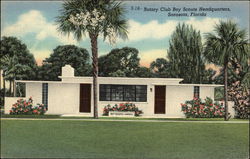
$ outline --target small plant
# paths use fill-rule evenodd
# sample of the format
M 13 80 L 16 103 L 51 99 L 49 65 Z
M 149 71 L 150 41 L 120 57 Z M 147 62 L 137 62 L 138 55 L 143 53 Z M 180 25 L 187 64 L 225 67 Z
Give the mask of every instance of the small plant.
M 138 116 L 143 113 L 138 107 L 136 107 L 134 103 L 120 103 L 119 105 L 115 104 L 112 108 L 109 103 L 108 105 L 104 107 L 103 111 L 103 115 L 106 116 L 108 116 L 110 110 L 111 111 L 131 111 L 135 112 L 135 116 Z
M 213 100 L 212 99 L 207 97 L 203 103 L 201 100 L 202 99 L 196 98 L 192 99 L 194 100 L 186 101 L 185 104 L 181 104 L 182 110 L 187 118 L 191 117 L 196 118 L 220 118 L 224 117 L 225 111 L 223 104 L 224 103 L 213 102 Z
M 38 104 L 38 106 L 35 106 L 33 109 L 33 114 L 36 114 L 41 115 L 45 114 L 46 110 L 45 106 L 42 104 Z
M 21 99 L 17 100 L 17 103 L 13 104 L 11 110 L 10 109 L 10 114 L 15 115 L 21 114 L 24 115 L 29 115 L 33 114 L 38 115 L 42 115 L 46 112 L 46 108 L 45 105 L 41 104 L 37 104 L 39 105 L 33 107 L 33 101 L 31 97 L 27 100 Z

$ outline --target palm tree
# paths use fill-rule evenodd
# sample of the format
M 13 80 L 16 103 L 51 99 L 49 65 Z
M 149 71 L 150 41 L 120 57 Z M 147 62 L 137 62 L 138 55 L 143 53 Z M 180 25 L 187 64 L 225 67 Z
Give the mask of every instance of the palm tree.
M 125 10 L 120 2 L 116 2 L 109 0 L 80 0 L 82 1 L 76 0 L 69 0 L 63 3 L 63 7 L 61 10 L 61 15 L 57 17 L 58 30 L 65 34 L 69 35 L 71 32 L 79 42 L 84 35 L 88 34 L 91 42 L 92 60 L 93 68 L 93 82 L 94 104 L 94 118 L 98 118 L 97 97 L 97 87 L 98 81 L 97 83 L 98 73 L 98 45 L 97 40 L 99 35 L 103 35 L 104 41 L 108 36 L 110 44 L 115 42 L 115 37 L 118 36 L 123 39 L 127 39 L 127 27 L 128 29 L 127 21 L 124 16 Z
M 204 56 L 207 60 L 209 62 L 215 63 L 215 64 L 223 66 L 224 78 L 224 92 L 225 110 L 225 114 L 224 118 L 225 120 L 229 120 L 228 107 L 228 95 L 227 91 L 228 87 L 228 66 L 232 60 L 236 58 L 240 61 L 245 60 L 249 57 L 249 53 L 247 51 L 247 45 L 248 41 L 246 33 L 246 31 L 244 30 L 239 29 L 236 23 L 230 20 L 226 21 L 220 21 L 220 23 L 215 25 L 214 33 L 207 33 L 205 36 L 206 41 L 205 44 Z

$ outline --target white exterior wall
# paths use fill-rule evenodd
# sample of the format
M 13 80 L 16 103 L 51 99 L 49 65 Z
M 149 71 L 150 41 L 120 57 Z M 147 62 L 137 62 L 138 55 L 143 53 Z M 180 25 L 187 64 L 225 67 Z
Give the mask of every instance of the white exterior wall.
M 212 99 L 213 101 L 214 99 L 214 87 L 206 87 L 208 86 L 204 87 L 200 86 L 200 98 L 203 100 L 207 98 L 205 97 L 208 97 Z
M 166 115 L 169 117 L 185 117 L 183 113 L 182 111 L 181 113 L 181 108 L 180 104 L 185 102 L 187 100 L 193 99 L 193 86 L 166 86 Z
M 79 113 L 79 84 L 72 84 L 54 83 L 49 83 L 48 86 L 48 109 L 47 114 L 75 114 Z
M 181 85 L 177 86 L 166 86 L 166 116 L 171 117 L 185 117 L 184 113 L 181 110 L 181 103 L 185 103 L 185 101 L 194 99 L 193 98 L 194 92 L 194 86 L 192 85 L 189 86 L 185 85 Z M 214 99 L 214 87 L 202 86 L 200 86 L 200 98 L 203 100 L 207 97 Z
M 194 86 L 190 85 L 190 86 L 185 85 L 171 86 L 166 85 L 166 105 L 165 103 L 166 109 L 165 107 L 166 113 L 164 114 L 154 114 L 154 100 L 155 88 L 154 90 L 155 85 L 149 84 L 147 86 L 147 102 L 134 102 L 139 109 L 143 110 L 143 112 L 142 116 L 146 116 L 165 117 L 174 117 L 172 118 L 179 117 L 185 117 L 185 116 L 181 110 L 181 103 L 185 103 L 185 101 L 194 99 L 193 98 L 194 92 Z M 214 99 L 214 87 L 203 86 L 205 87 L 200 86 L 200 97 L 203 101 L 206 97 L 211 97 L 209 98 Z M 99 108 L 98 112 L 100 116 L 101 114 L 102 116 L 104 106 L 108 105 L 109 104 L 112 106 L 116 104 L 123 103 L 125 102 L 121 101 L 100 101 L 98 102 Z M 152 88 L 152 92 L 150 92 L 150 88 Z M 140 84 L 143 83 L 142 81 Z
M 17 101 L 17 100 L 21 99 L 21 97 L 5 97 L 4 106 L 4 112 L 5 114 L 9 114 L 9 111 L 11 110 L 13 103 L 14 105 Z
M 42 83 L 26 83 L 26 98 L 32 97 L 33 101 L 33 105 L 36 105 L 37 103 L 41 104 L 42 102 Z
M 41 104 L 42 102 L 42 83 L 26 83 L 26 97 L 22 98 L 24 97 L 5 97 L 5 102 L 4 107 L 5 105 L 5 111 L 4 109 L 5 114 L 9 114 L 9 111 L 14 103 L 16 103 L 18 99 L 24 99 L 28 100 L 28 98 L 32 97 L 33 101 L 33 105 L 37 105 L 37 103 Z

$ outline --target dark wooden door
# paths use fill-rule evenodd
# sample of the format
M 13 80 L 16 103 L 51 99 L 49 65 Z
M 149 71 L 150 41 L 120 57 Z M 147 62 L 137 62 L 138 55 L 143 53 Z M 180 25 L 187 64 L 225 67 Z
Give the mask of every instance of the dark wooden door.
M 155 108 L 154 110 L 155 114 L 165 114 L 165 102 L 166 102 L 165 100 L 166 96 L 165 98 L 166 92 L 166 86 L 155 86 Z
M 91 112 L 91 84 L 80 84 L 80 112 Z

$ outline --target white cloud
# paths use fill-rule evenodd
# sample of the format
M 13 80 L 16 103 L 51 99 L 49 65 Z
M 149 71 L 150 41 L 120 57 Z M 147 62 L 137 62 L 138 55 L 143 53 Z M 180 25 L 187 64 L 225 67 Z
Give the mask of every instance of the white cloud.
M 168 20 L 163 23 L 159 23 L 158 21 L 154 20 L 149 22 L 145 24 L 142 24 L 138 22 L 133 20 L 129 20 L 128 22 L 130 27 L 129 26 L 128 32 L 129 30 L 129 40 L 132 41 L 138 41 L 144 39 L 153 39 L 158 40 L 171 36 L 171 35 L 174 31 L 176 27 L 179 22 L 183 23 L 184 22 L 187 24 L 191 25 L 196 29 L 201 31 L 201 33 L 204 33 L 213 31 L 214 25 L 219 22 L 220 18 L 210 18 L 208 17 L 201 20 L 198 20 L 194 18 L 189 18 L 191 19 L 181 21 L 173 20 Z
M 161 39 L 171 35 L 171 33 L 175 30 L 175 26 L 176 26 L 178 22 L 176 21 L 167 21 L 161 25 L 158 21 L 154 20 L 146 24 L 142 24 L 133 20 L 129 20 L 128 22 L 130 27 L 128 31 L 129 31 L 129 40 L 132 41 L 138 41 L 144 39 Z
M 129 30 L 129 42 L 137 41 L 145 39 L 152 39 L 159 40 L 168 37 L 172 34 L 176 27 L 179 22 L 184 22 L 187 24 L 192 24 L 195 29 L 199 30 L 203 33 L 212 31 L 215 24 L 219 22 L 219 18 L 210 18 L 208 17 L 201 20 L 195 19 L 196 18 L 191 18 L 187 20 L 179 21 L 181 20 L 167 20 L 163 23 L 159 23 L 157 20 L 153 20 L 145 24 L 132 20 L 128 21 L 129 26 L 128 32 Z M 36 10 L 30 10 L 30 11 L 19 16 L 17 22 L 4 28 L 1 35 L 10 36 L 18 36 L 22 37 L 30 33 L 35 33 L 35 38 L 38 40 L 43 40 L 48 37 L 53 37 L 64 44 L 78 44 L 71 34 L 69 37 L 63 35 L 57 31 L 57 26 L 52 22 L 48 22 L 41 12 Z M 117 43 L 125 42 L 119 39 Z
M 202 33 L 212 32 L 214 29 L 215 24 L 218 24 L 220 20 L 219 18 L 214 18 L 206 17 L 208 18 L 204 18 L 203 20 L 198 20 L 194 18 L 190 18 L 187 22 L 186 20 L 186 24 L 192 25 L 195 29 L 200 30 L 201 34 Z
M 140 60 L 140 65 L 147 67 L 149 67 L 151 62 L 157 59 L 158 58 L 166 58 L 167 52 L 167 50 L 161 49 L 153 49 L 155 50 L 142 51 L 141 50 L 139 54 Z
M 30 11 L 19 16 L 17 22 L 3 29 L 2 34 L 2 35 L 7 36 L 18 36 L 22 37 L 28 34 L 29 33 L 35 33 L 35 38 L 38 40 L 43 40 L 48 37 L 52 37 L 56 39 L 64 44 L 76 44 L 77 42 L 73 37 L 71 34 L 69 37 L 63 35 L 57 31 L 57 26 L 51 22 L 48 22 L 41 12 L 36 10 L 30 10 Z

